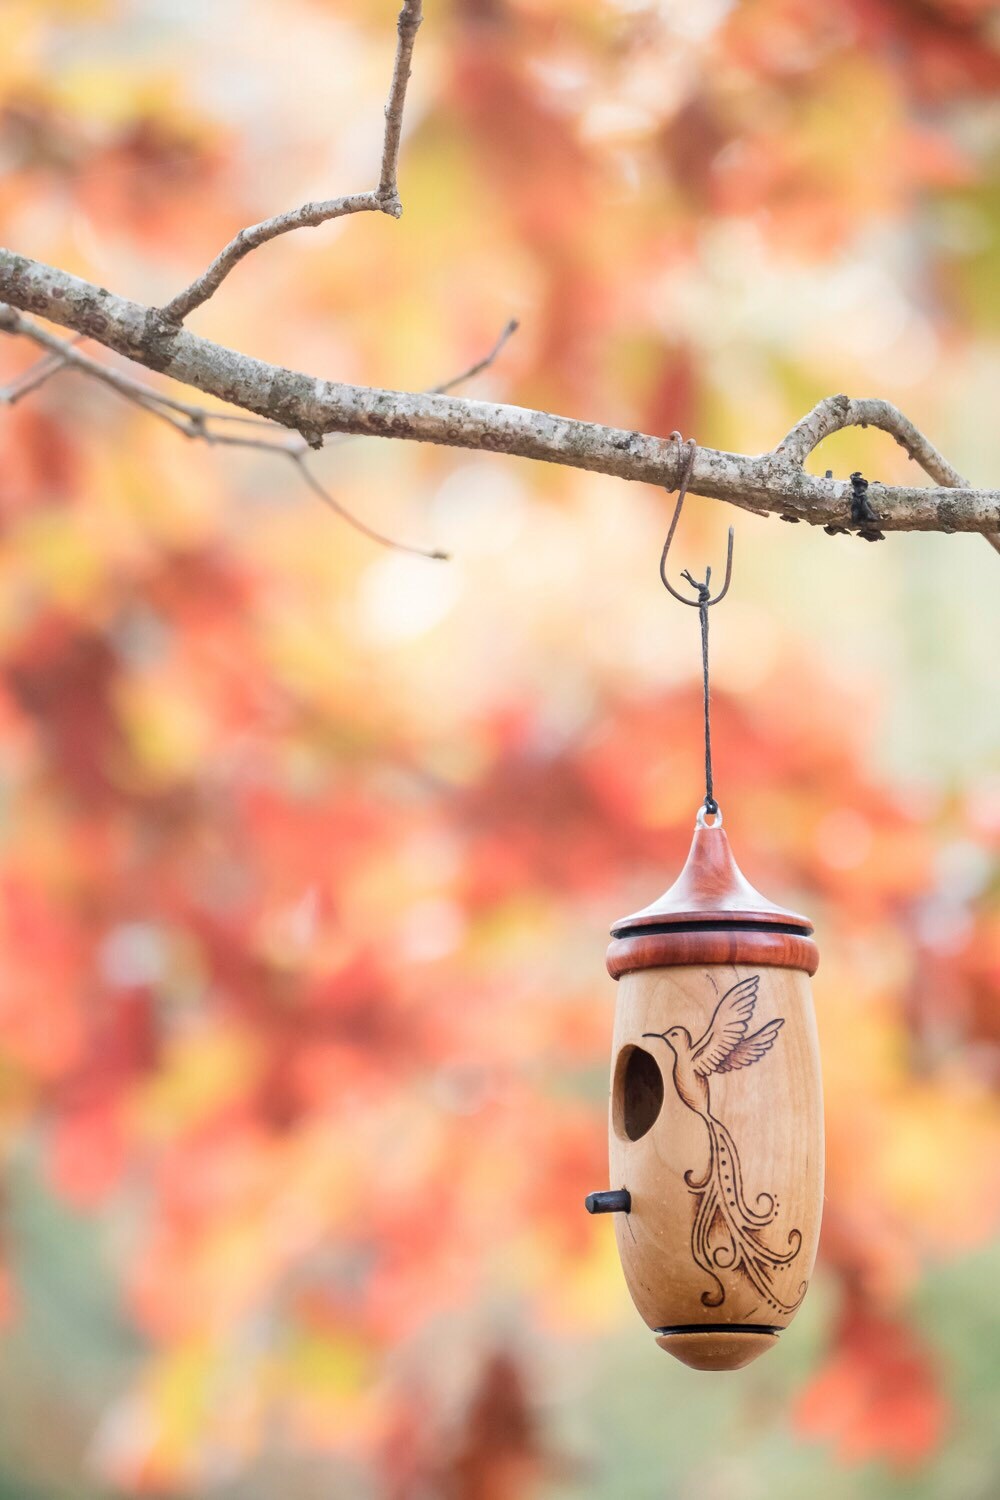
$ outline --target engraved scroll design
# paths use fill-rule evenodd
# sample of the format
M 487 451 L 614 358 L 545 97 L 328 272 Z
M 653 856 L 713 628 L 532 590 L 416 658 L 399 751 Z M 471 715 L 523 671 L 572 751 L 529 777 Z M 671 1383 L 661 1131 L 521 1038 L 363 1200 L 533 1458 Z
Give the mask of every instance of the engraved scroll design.
M 760 975 L 751 976 L 734 986 L 720 999 L 705 1033 L 695 1042 L 685 1027 L 673 1026 L 661 1033 L 643 1034 L 663 1040 L 673 1054 L 673 1082 L 683 1104 L 703 1119 L 709 1138 L 709 1161 L 704 1175 L 698 1179 L 691 1168 L 685 1174 L 685 1183 L 698 1198 L 691 1243 L 693 1259 L 715 1285 L 700 1296 L 704 1307 L 719 1308 L 727 1295 L 719 1272 L 745 1277 L 768 1307 L 777 1313 L 790 1314 L 800 1305 L 808 1284 L 803 1281 L 793 1302 L 785 1301 L 775 1288 L 775 1274 L 795 1260 L 802 1246 L 801 1230 L 789 1230 L 786 1250 L 771 1249 L 762 1232 L 777 1219 L 779 1204 L 772 1193 L 758 1193 L 752 1208 L 747 1200 L 738 1150 L 729 1129 L 711 1113 L 710 1084 L 711 1075 L 748 1067 L 760 1061 L 775 1043 L 785 1018 L 776 1018 L 752 1034 L 746 1034 L 754 1012 Z

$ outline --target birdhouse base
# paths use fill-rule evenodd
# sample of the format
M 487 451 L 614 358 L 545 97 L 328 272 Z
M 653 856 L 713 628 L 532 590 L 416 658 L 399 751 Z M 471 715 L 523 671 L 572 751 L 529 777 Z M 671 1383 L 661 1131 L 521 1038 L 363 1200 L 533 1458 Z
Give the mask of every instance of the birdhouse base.
M 655 1340 L 659 1346 L 692 1369 L 711 1371 L 741 1369 L 777 1344 L 777 1333 L 769 1329 L 748 1327 L 739 1329 L 721 1327 L 717 1329 L 691 1331 L 681 1329 L 660 1334 Z

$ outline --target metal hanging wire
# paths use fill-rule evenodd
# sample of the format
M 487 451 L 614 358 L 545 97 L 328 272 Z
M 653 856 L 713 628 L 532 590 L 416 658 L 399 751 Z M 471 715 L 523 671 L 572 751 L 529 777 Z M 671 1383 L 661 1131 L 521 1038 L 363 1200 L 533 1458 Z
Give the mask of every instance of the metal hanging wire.
M 721 825 L 721 811 L 714 795 L 711 737 L 708 620 L 708 609 L 722 600 L 730 588 L 733 564 L 734 528 L 729 527 L 725 578 L 721 590 L 713 597 L 711 593 L 711 567 L 707 567 L 704 582 L 698 582 L 687 569 L 680 575 L 696 593 L 696 598 L 688 598 L 671 584 L 665 567 L 690 483 L 697 450 L 694 440 L 685 441 L 679 432 L 673 431 L 670 437 L 678 444 L 678 452 L 685 450 L 680 476 L 677 501 L 660 559 L 660 578 L 667 591 L 681 603 L 699 610 L 702 650 L 706 790 L 704 802 L 698 816 L 699 825 L 704 826 L 704 815 L 713 815 Z
M 734 540 L 734 528 L 729 526 L 726 572 L 722 589 L 714 598 L 710 596 L 709 588 L 712 568 L 707 568 L 704 583 L 698 583 L 686 569 L 681 575 L 698 594 L 697 598 L 689 599 L 678 591 L 671 583 L 666 574 L 666 564 L 668 555 L 681 514 L 690 482 L 698 445 L 692 440 L 685 441 L 676 429 L 670 436 L 685 453 L 675 509 L 661 555 L 660 566 L 661 581 L 670 594 L 682 604 L 693 607 L 706 608 L 718 603 L 724 598 L 730 587 L 732 576 Z

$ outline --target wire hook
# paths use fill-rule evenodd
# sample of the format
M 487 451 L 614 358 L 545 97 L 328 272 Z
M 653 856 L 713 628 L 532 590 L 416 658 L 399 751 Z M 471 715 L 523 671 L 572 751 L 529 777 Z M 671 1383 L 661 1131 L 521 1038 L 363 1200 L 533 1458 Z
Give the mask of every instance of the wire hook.
M 672 596 L 680 602 L 691 607 L 707 608 L 721 601 L 729 590 L 732 578 L 734 535 L 734 528 L 729 526 L 726 570 L 724 582 L 720 592 L 713 597 L 710 593 L 711 567 L 707 567 L 704 583 L 699 583 L 686 569 L 681 575 L 697 594 L 697 598 L 691 599 L 684 596 L 670 582 L 666 573 L 667 558 L 680 517 L 690 481 L 698 445 L 692 439 L 685 441 L 676 429 L 669 437 L 677 443 L 679 452 L 682 447 L 686 447 L 686 455 L 681 473 L 677 502 L 664 545 L 660 562 L 660 575 L 663 585 Z

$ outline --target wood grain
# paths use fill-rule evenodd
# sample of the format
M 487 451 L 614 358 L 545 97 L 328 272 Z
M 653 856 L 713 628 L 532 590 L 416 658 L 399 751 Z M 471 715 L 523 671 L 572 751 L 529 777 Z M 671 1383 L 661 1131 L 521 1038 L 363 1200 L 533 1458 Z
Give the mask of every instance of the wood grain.
M 775 1333 L 789 1324 L 812 1274 L 820 1227 L 824 1172 L 822 1099 L 818 1046 L 807 974 L 786 967 L 700 964 L 644 969 L 624 975 L 619 986 L 613 1049 L 610 1121 L 610 1186 L 631 1193 L 631 1212 L 615 1215 L 618 1248 L 631 1297 L 661 1346 L 696 1368 L 738 1368 L 775 1343 Z M 714 1024 L 722 1039 L 699 1060 L 694 1050 Z

